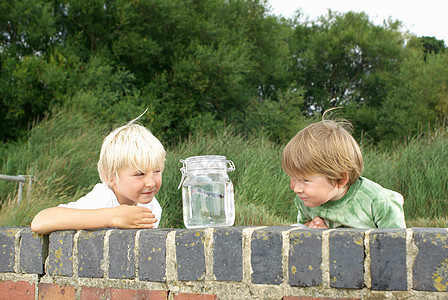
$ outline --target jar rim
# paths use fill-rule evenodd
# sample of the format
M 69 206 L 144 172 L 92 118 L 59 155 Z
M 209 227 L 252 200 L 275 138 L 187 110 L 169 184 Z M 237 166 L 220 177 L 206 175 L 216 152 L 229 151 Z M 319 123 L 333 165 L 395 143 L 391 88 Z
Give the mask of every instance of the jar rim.
M 226 160 L 226 156 L 218 155 L 202 155 L 198 156 L 192 156 L 185 159 L 185 162 L 199 160 Z

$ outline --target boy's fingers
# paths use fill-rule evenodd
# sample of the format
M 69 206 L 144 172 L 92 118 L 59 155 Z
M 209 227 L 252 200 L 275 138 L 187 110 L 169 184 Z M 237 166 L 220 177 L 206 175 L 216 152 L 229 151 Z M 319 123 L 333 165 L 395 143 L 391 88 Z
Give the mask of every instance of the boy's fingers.
M 313 222 L 317 225 L 321 225 L 323 224 L 323 220 L 319 217 L 315 217 L 313 220 Z

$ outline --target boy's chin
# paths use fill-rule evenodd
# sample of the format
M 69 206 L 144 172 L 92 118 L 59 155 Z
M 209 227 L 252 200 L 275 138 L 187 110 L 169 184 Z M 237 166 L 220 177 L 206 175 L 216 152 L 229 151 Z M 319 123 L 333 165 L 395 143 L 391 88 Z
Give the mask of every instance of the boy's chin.
M 150 198 L 145 198 L 140 200 L 139 203 L 142 204 L 147 204 L 151 203 L 154 197 L 153 196 Z
M 151 203 L 152 199 L 154 199 L 154 196 L 150 196 L 152 197 L 144 197 L 140 198 L 138 202 L 142 204 L 147 204 Z

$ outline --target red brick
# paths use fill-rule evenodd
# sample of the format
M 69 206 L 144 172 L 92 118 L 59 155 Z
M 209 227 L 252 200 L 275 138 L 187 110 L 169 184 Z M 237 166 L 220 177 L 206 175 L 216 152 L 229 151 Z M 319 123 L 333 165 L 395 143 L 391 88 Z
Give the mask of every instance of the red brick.
M 182 293 L 180 294 L 174 295 L 174 299 L 177 300 L 216 300 L 219 298 L 215 295 L 205 294 L 194 294 L 186 293 Z
M 75 289 L 74 287 L 55 284 L 47 283 L 39 283 L 38 288 L 39 286 L 38 298 L 41 300 L 62 300 L 66 299 L 71 300 L 75 298 Z
M 82 287 L 81 290 L 81 300 L 95 300 L 102 299 L 106 300 L 107 299 L 111 299 L 110 294 L 110 290 L 109 288 L 105 289 L 93 287 Z
M 284 300 L 359 300 L 362 298 L 339 298 L 325 297 L 321 297 L 303 296 L 285 296 L 281 299 Z
M 122 289 L 106 288 L 86 287 L 81 288 L 81 300 L 98 300 L 102 299 L 119 300 L 144 300 L 148 299 L 155 300 L 168 300 L 168 291 L 158 290 L 155 291 L 151 290 L 144 290 Z
M 109 299 L 114 300 L 141 300 L 145 299 L 158 300 L 167 300 L 168 298 L 168 293 L 167 291 L 159 290 L 142 290 L 120 289 L 111 289 L 111 294 L 110 292 L 111 298 Z
M 35 296 L 35 288 L 34 284 L 31 284 L 27 282 L 21 281 L 16 282 L 10 281 L 0 281 L 0 300 L 12 300 L 21 299 L 28 300 L 26 299 L 34 300 Z

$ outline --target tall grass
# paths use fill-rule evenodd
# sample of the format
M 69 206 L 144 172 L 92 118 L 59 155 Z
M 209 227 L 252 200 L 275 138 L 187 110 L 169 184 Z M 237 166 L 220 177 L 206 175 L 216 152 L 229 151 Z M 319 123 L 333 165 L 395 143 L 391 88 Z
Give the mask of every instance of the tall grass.
M 412 139 L 408 144 L 399 146 L 396 150 L 382 151 L 370 149 L 364 151 L 365 163 L 365 170 L 364 175 L 376 181 L 386 187 L 400 192 L 405 198 L 404 206 L 408 226 L 437 227 L 448 227 L 448 134 L 446 128 L 437 131 L 430 136 Z
M 75 200 L 88 192 L 99 179 L 96 169 L 96 164 L 103 137 L 108 133 L 105 127 L 81 114 L 70 112 L 66 112 L 44 121 L 31 130 L 28 140 L 0 148 L 1 160 L 0 173 L 9 175 L 28 174 L 35 175 L 38 181 L 34 183 L 30 200 L 25 198 L 17 205 L 17 184 L 0 181 L 0 226 L 28 226 L 36 213 L 42 209 Z M 181 191 L 177 189 L 181 176 L 179 160 L 196 155 L 224 155 L 235 163 L 236 170 L 228 174 L 235 186 L 236 225 L 244 226 L 265 225 L 284 225 L 294 223 L 296 218 L 296 211 L 293 201 L 294 195 L 289 186 L 289 177 L 281 170 L 281 155 L 282 147 L 261 136 L 247 138 L 234 134 L 232 129 L 228 128 L 214 133 L 198 133 L 182 143 L 167 148 L 167 156 L 162 187 L 157 197 L 164 210 L 161 222 L 162 227 L 183 228 Z M 430 138 L 416 139 L 392 151 L 383 151 L 372 148 L 364 148 L 365 171 L 363 175 L 391 189 L 396 190 L 403 194 L 405 199 L 405 212 L 408 226 L 448 227 L 447 215 L 448 211 L 448 138 L 446 130 L 442 130 Z

